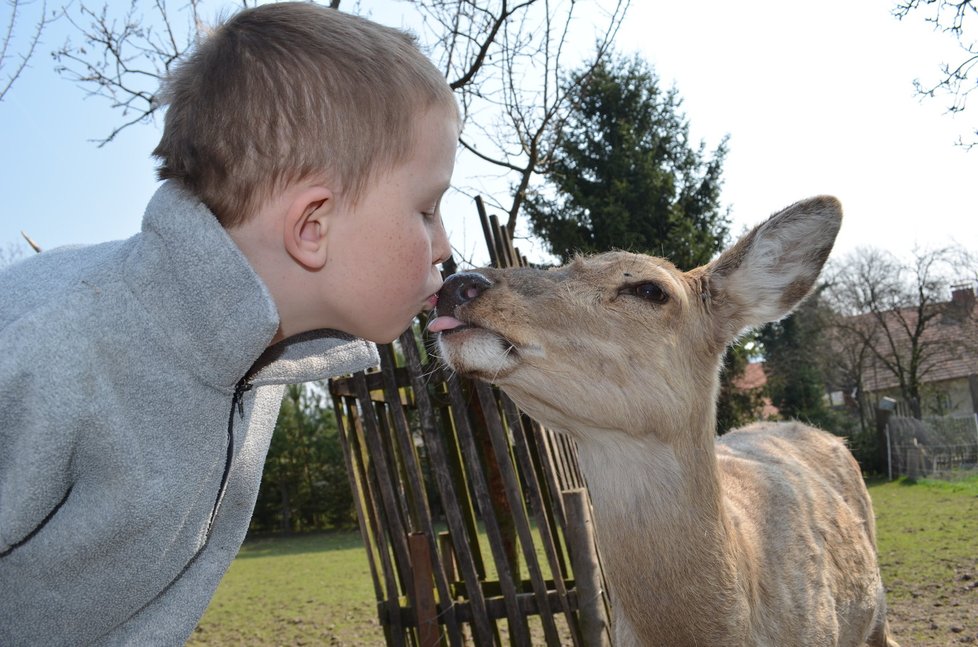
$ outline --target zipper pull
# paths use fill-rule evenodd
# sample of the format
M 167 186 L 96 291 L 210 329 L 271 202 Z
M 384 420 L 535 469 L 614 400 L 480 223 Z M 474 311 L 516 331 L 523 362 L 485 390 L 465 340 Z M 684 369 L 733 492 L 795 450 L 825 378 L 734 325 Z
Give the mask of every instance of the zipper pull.
M 253 385 L 246 380 L 246 378 L 242 378 L 235 387 L 232 403 L 232 409 L 237 406 L 239 417 L 243 418 L 244 410 L 244 406 L 243 397 L 244 393 L 252 389 Z

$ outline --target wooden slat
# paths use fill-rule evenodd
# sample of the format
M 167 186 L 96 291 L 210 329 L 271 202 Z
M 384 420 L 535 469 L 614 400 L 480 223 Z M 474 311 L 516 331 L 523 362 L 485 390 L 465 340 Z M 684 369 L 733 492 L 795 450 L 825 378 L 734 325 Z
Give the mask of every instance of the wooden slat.
M 391 552 L 388 540 L 388 526 L 385 522 L 377 495 L 376 479 L 365 463 L 365 453 L 360 443 L 365 433 L 355 404 L 350 406 L 353 433 L 349 436 L 351 443 L 351 455 L 356 466 L 359 482 L 364 486 L 363 490 L 367 499 L 363 510 L 370 532 L 362 532 L 368 551 L 368 555 L 373 554 L 380 560 L 387 593 L 377 598 L 396 602 L 400 596 L 394 566 L 391 562 Z M 404 633 L 398 617 L 398 624 L 392 625 L 389 635 L 396 636 Z M 361 524 L 365 523 L 362 516 Z
M 584 486 L 573 440 L 547 431 L 518 411 L 513 402 L 482 383 L 462 383 L 426 354 L 425 338 L 411 329 L 398 340 L 405 361 L 399 366 L 392 345 L 381 346 L 381 370 L 329 382 L 378 604 L 378 613 L 389 645 L 429 645 L 445 641 L 453 647 L 464 647 L 470 636 L 478 647 L 495 647 L 502 644 L 497 621 L 507 619 L 510 645 L 531 646 L 527 616 L 539 615 L 547 645 L 560 645 L 568 636 L 557 629 L 557 614 L 563 615 L 574 647 L 582 646 L 578 592 L 566 557 L 565 514 L 560 489 Z M 504 268 L 528 264 L 497 216 L 487 214 L 484 202 L 478 197 L 476 203 L 493 265 Z M 429 507 L 430 487 L 436 488 L 449 532 L 439 532 Z M 487 580 L 481 543 L 486 541 L 499 580 Z M 411 427 L 418 423 L 424 444 L 425 460 L 420 458 Z M 527 580 L 520 575 L 520 558 L 526 564 Z M 448 273 L 455 269 L 452 259 L 443 266 Z M 477 527 L 477 511 L 485 532 Z M 545 577 L 544 563 L 553 577 Z
M 506 419 L 513 438 L 513 448 L 524 479 L 534 513 L 536 524 L 551 570 L 556 591 L 564 603 L 563 612 L 570 627 L 573 641 L 576 647 L 580 645 L 575 615 L 566 600 L 567 591 L 564 585 L 564 570 L 565 566 L 559 557 L 555 537 L 548 519 L 552 514 L 552 508 L 548 497 L 544 496 L 535 466 L 532 460 L 528 441 L 520 413 L 511 399 L 504 394 L 500 394 Z
M 438 427 L 428 395 L 428 390 L 424 382 L 424 371 L 411 371 L 411 381 L 418 403 L 423 438 L 428 451 L 436 484 L 439 490 L 449 529 L 455 539 L 453 543 L 458 559 L 458 565 L 463 577 L 470 587 L 477 589 L 480 576 L 476 568 L 477 562 L 472 553 L 473 544 L 478 550 L 478 543 L 468 541 L 469 534 L 456 491 L 456 483 L 450 470 L 444 444 L 437 434 Z M 489 624 L 484 600 L 480 590 L 471 597 L 471 604 L 475 611 L 472 621 L 473 637 L 480 647 L 492 647 L 494 632 Z M 420 368 L 420 355 L 417 347 L 406 343 L 403 348 L 408 364 Z M 442 601 L 446 603 L 453 598 L 446 594 Z
M 348 416 L 343 414 L 343 408 L 344 399 L 337 397 L 332 397 L 347 473 L 350 477 L 358 519 L 367 521 L 358 523 L 363 543 L 368 553 L 368 563 L 377 599 L 383 599 L 383 591 L 372 549 L 376 542 L 370 533 L 372 526 L 368 510 L 370 503 L 364 499 L 368 497 L 366 489 L 366 480 L 362 470 L 362 465 L 353 457 L 356 445 L 354 441 L 355 430 L 351 424 L 352 414 Z
M 421 530 L 428 543 L 429 556 L 437 554 L 436 537 L 429 508 L 420 464 L 405 414 L 396 393 L 398 385 L 394 370 L 394 355 L 390 346 L 386 345 L 379 349 L 382 360 L 382 370 L 385 376 L 384 389 L 388 402 L 392 403 L 390 412 L 395 424 L 395 433 L 405 471 L 411 487 L 412 507 L 415 511 L 412 520 L 413 530 Z M 447 577 L 441 567 L 441 562 L 436 561 L 436 570 L 429 563 L 428 568 L 433 570 L 432 577 L 442 599 L 449 599 L 450 595 Z M 452 645 L 462 644 L 462 638 L 460 629 L 453 613 L 450 610 L 443 618 L 449 633 Z M 413 331 L 409 329 L 400 339 L 402 349 L 406 352 L 408 347 L 416 348 Z M 412 556 L 412 569 L 414 564 Z
M 494 395 L 488 384 L 478 383 L 476 387 L 490 432 L 490 436 L 497 461 L 500 465 L 506 494 L 514 513 L 513 517 L 532 585 L 542 609 L 547 595 L 547 589 L 534 546 L 533 538 L 523 504 L 521 488 L 516 476 L 510 452 L 510 444 L 505 432 Z M 560 639 L 552 615 L 542 611 L 540 615 L 548 643 L 559 643 Z
M 508 567 L 509 563 L 503 547 L 503 542 L 497 519 L 491 514 L 492 510 L 491 497 L 487 483 L 478 460 L 477 447 L 468 418 L 464 415 L 459 415 L 456 419 L 456 426 L 464 460 L 468 465 L 471 482 L 480 510 L 483 514 L 483 521 L 503 591 L 511 637 L 516 645 L 530 645 L 529 629 L 525 617 L 521 615 L 516 599 L 516 592 L 513 576 Z M 461 386 L 457 377 L 453 375 L 447 378 L 449 393 L 455 413 L 466 411 Z
M 601 570 L 599 563 L 589 509 L 590 507 L 586 490 L 582 488 L 565 492 L 565 509 L 569 520 L 566 530 L 575 570 L 575 578 L 581 614 L 582 633 L 588 647 L 611 647 L 610 625 L 604 604 Z
M 396 445 L 396 434 L 391 430 L 390 407 L 381 400 L 372 399 L 372 407 L 377 428 L 375 439 L 383 449 L 383 454 L 373 452 L 370 457 L 383 456 L 383 460 L 373 461 L 374 470 L 382 483 L 389 484 L 395 497 L 396 505 L 385 512 L 391 515 L 395 510 L 407 534 L 415 529 L 414 521 L 416 514 L 409 502 L 408 479 L 401 454 Z
M 374 482 L 382 507 L 378 509 L 384 514 L 382 518 L 387 529 L 395 558 L 395 562 L 402 587 L 412 580 L 408 569 L 409 561 L 406 537 L 407 533 L 402 521 L 400 511 L 397 504 L 398 498 L 390 478 L 391 474 L 387 473 L 385 478 L 375 478 Z M 369 454 L 373 460 L 375 465 L 390 466 L 393 462 L 382 442 L 378 421 L 366 388 L 366 382 L 360 373 L 354 376 L 361 411 L 363 415 L 363 437 Z
M 383 602 L 378 605 L 378 614 L 384 624 L 390 623 L 395 616 L 400 616 L 399 620 L 402 626 L 411 627 L 415 620 L 415 614 L 411 608 Z M 486 597 L 486 615 L 492 619 L 506 619 L 508 612 L 506 602 L 502 596 Z M 537 601 L 537 596 L 533 593 L 518 593 L 517 598 L 517 606 L 527 617 L 538 615 L 540 611 Z M 454 602 L 457 616 L 461 622 L 472 622 L 474 616 L 471 605 L 468 601 Z M 562 605 L 557 592 L 550 592 L 547 597 L 546 605 L 552 614 L 561 611 Z M 576 592 L 570 591 L 568 595 L 568 601 L 573 609 L 577 609 L 578 599 Z M 439 614 L 444 611 L 443 605 L 439 603 L 438 608 Z M 559 643 L 552 647 L 560 647 Z
M 432 589 L 433 567 L 428 539 L 424 533 L 413 532 L 409 536 L 409 544 L 413 577 L 412 595 L 418 632 L 419 647 L 439 647 L 441 640 L 441 632 L 439 624 L 439 616 Z M 446 611 L 454 618 L 453 607 L 447 607 Z
M 490 265 L 494 267 L 501 267 L 493 234 L 488 215 L 483 200 L 481 196 L 476 196 L 475 200 L 479 217 L 490 258 Z
M 515 265 L 512 256 L 512 252 L 507 243 L 506 238 L 502 233 L 501 225 L 498 216 L 491 214 L 489 216 L 490 227 L 493 234 L 494 244 L 496 248 L 496 253 L 500 264 L 499 267 L 514 267 Z

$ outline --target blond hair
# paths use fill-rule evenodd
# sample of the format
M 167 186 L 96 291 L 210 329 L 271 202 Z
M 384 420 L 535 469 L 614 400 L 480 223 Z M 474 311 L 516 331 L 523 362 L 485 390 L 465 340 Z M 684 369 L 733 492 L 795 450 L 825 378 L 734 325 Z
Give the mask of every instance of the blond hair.
M 172 73 L 162 95 L 168 106 L 163 136 L 153 154 L 159 158 L 158 178 L 181 180 L 210 208 L 226 228 L 242 223 L 279 189 L 294 181 L 321 176 L 336 184 L 345 199 L 355 200 L 372 177 L 406 159 L 415 143 L 415 120 L 428 109 L 443 105 L 457 121 L 458 107 L 448 83 L 407 34 L 337 10 L 306 3 L 268 4 L 239 12 L 207 36 Z

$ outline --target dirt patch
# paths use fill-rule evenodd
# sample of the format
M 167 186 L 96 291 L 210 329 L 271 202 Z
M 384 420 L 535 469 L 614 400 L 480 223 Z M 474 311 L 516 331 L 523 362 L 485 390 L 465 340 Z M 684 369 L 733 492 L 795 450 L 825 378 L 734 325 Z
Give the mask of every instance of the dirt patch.
M 949 581 L 923 584 L 915 584 L 897 580 L 888 583 L 889 621 L 894 638 L 904 647 L 945 647 L 951 645 L 967 644 L 978 645 L 978 560 L 953 565 L 954 575 Z

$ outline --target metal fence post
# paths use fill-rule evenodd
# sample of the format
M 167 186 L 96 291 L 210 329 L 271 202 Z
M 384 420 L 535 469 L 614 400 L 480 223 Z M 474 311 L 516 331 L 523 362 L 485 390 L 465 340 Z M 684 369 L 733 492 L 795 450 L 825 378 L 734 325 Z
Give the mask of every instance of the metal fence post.
M 893 481 L 892 466 L 892 461 L 891 440 L 890 427 L 888 422 L 885 427 L 885 431 L 887 454 L 888 480 Z

